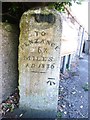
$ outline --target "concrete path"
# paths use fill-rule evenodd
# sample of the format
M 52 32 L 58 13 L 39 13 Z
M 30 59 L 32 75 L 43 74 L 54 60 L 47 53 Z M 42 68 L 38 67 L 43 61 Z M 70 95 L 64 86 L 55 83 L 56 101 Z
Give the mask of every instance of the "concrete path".
M 68 72 L 69 74 L 67 79 L 65 79 L 65 78 L 60 81 L 59 100 L 58 111 L 59 109 L 58 115 L 60 118 L 60 114 L 62 118 L 88 118 L 88 88 L 89 90 L 88 85 L 88 56 L 84 54 L 83 53 L 83 58 L 79 59 L 78 58 L 77 65 L 78 66 L 72 65 L 72 66 L 71 70 Z

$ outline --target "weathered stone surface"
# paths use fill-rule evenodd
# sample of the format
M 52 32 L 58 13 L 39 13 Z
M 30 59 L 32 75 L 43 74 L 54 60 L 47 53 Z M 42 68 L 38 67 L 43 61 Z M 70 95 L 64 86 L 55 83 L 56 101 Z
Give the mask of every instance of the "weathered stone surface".
M 59 14 L 59 13 L 54 10 L 49 10 L 49 9 L 45 7 L 46 8 L 41 8 L 33 10 L 29 10 L 23 14 L 20 23 L 20 29 L 19 48 L 19 80 L 20 100 L 20 108 L 28 109 L 32 112 L 30 112 L 30 117 L 55 117 L 57 111 L 58 93 L 59 80 L 60 70 L 60 53 L 61 37 L 62 29 L 61 18 Z
M 17 86 L 18 74 L 18 61 L 17 59 L 18 55 L 17 57 L 18 51 L 18 31 L 14 25 L 12 25 L 5 23 L 0 23 L 0 102 L 1 104 L 2 100 L 4 100 L 11 94 L 12 94 Z

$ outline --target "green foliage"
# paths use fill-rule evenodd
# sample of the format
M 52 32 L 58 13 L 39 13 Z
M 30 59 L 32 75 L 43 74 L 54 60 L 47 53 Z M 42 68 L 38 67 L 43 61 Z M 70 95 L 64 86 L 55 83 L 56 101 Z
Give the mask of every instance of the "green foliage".
M 63 11 L 65 10 L 64 5 L 67 5 L 72 6 L 72 3 L 70 2 L 63 2 L 59 3 L 55 3 L 55 9 L 61 12 L 65 12 Z
M 81 87 L 85 90 L 83 91 L 89 91 L 89 84 L 87 83 L 83 86 Z
M 58 120 L 59 119 L 62 118 L 62 112 L 58 112 L 57 115 Z
M 18 11 L 19 7 L 19 6 L 14 3 L 12 3 L 12 4 L 9 8 L 8 10 L 12 13 L 13 12 L 14 13 Z
M 63 7 L 66 5 L 70 6 L 68 7 L 72 6 L 72 2 L 79 4 L 83 3 L 81 2 L 85 0 L 66 0 L 63 2 L 59 2 L 59 1 L 52 4 L 53 7 L 57 10 L 61 12 L 64 12 L 65 8 Z
M 35 3 L 31 2 L 28 3 L 24 2 L 6 2 L 4 3 L 3 1 L 2 6 L 2 20 L 3 22 L 7 22 L 19 24 L 20 19 L 23 13 L 29 9 L 34 8 L 32 7 L 43 6 L 48 6 L 50 8 L 54 8 L 59 11 L 62 12 L 64 12 L 65 9 L 64 8 L 65 5 L 72 6 L 72 1 L 73 1 L 78 4 L 82 4 L 80 3 L 84 0 L 65 0 L 65 2 L 60 2 L 60 0 L 57 0 L 57 2 L 45 2 L 41 3 L 39 2 Z

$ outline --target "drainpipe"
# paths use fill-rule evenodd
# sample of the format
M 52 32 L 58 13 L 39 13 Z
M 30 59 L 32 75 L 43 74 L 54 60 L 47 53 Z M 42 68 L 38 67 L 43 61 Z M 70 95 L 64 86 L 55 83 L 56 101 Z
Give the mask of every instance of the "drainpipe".
M 66 56 L 63 57 L 62 69 L 62 73 L 64 73 L 66 68 L 65 60 L 66 62 Z
M 70 69 L 71 58 L 71 54 L 69 54 L 68 57 L 67 66 L 66 64 L 67 69 Z
M 79 59 L 81 56 L 83 47 L 84 39 L 83 40 L 84 34 L 84 27 L 83 29 L 81 39 L 80 47 L 79 54 Z

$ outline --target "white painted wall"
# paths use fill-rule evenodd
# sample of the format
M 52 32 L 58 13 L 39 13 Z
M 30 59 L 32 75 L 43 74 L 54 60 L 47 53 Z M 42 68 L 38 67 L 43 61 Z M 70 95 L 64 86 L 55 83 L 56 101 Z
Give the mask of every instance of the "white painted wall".
M 76 26 L 72 24 L 70 20 L 66 20 L 66 22 L 64 18 L 63 20 L 63 24 L 62 37 L 61 51 L 61 55 L 64 56 L 70 54 L 74 54 L 72 53 L 76 52 L 77 48 L 78 41 L 77 43 L 78 37 L 77 39 L 78 35 L 77 37 L 78 33 L 77 29 L 76 31 Z

